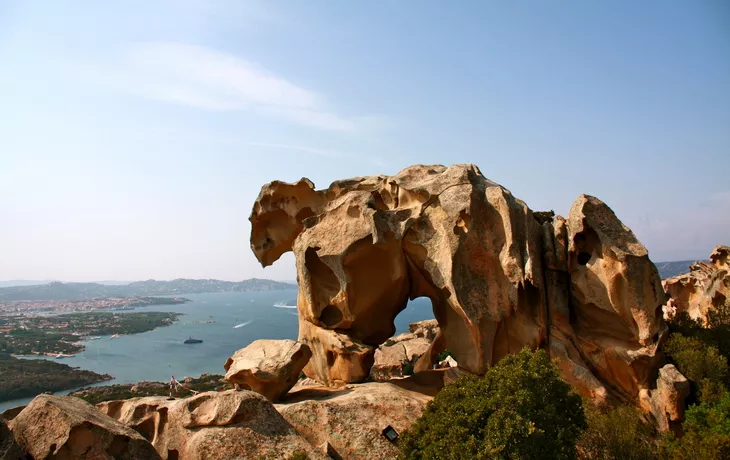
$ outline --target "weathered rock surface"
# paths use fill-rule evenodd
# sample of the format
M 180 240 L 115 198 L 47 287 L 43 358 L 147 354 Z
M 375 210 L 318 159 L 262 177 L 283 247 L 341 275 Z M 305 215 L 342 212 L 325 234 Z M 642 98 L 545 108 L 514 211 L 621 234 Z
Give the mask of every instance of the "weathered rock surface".
M 16 441 L 14 436 L 8 427 L 4 419 L 0 417 L 0 460 L 21 460 L 26 458 L 24 451 Z
M 664 310 L 666 318 L 676 313 L 685 312 L 692 318 L 708 326 L 708 316 L 709 312 L 725 304 L 730 296 L 730 265 L 728 261 L 730 246 L 716 246 L 710 256 L 710 262 L 696 262 L 690 266 L 690 272 L 666 279 L 662 283 L 664 288 L 671 297 Z
M 256 340 L 246 347 L 237 351 L 234 355 L 227 360 L 224 367 L 227 372 L 225 377 L 228 382 L 258 392 L 272 401 L 276 401 L 290 390 L 297 381 L 302 370 L 312 356 L 309 346 L 293 340 Z
M 536 215 L 507 189 L 485 178 L 475 165 L 457 165 L 449 167 L 416 165 L 393 176 L 362 177 L 333 182 L 327 189 L 317 190 L 306 178 L 293 185 L 276 181 L 264 186 L 252 209 L 251 249 L 265 267 L 289 250 L 295 253 L 298 276 L 299 340 L 310 345 L 314 355 L 303 372 L 323 383 L 358 382 L 370 373 L 374 350 L 394 333 L 394 317 L 404 309 L 409 298 L 429 296 L 440 328 L 428 352 L 417 363 L 416 370 L 430 369 L 438 352 L 450 348 L 461 370 L 480 374 L 504 356 L 526 347 L 547 349 L 558 361 L 564 377 L 598 402 L 609 398 L 638 403 L 640 391 L 653 388 L 652 377 L 663 363 L 657 349 L 667 329 L 660 310 L 666 298 L 656 269 L 643 246 L 607 205 L 593 197 L 581 195 L 566 218 Z
M 431 345 L 431 341 L 424 337 L 418 337 L 412 333 L 404 333 L 389 339 L 376 350 L 374 356 L 374 363 L 371 369 L 370 378 L 376 381 L 385 381 L 404 376 L 404 368 L 411 366 L 411 374 L 413 371 L 413 367 L 419 358 L 429 352 Z
M 409 328 L 410 333 L 404 333 L 386 340 L 386 342 L 379 346 L 374 355 L 374 363 L 370 372 L 370 379 L 377 381 L 385 381 L 395 378 L 403 377 L 409 373 L 403 373 L 405 368 L 410 367 L 410 373 L 417 371 L 421 372 L 430 369 L 434 360 L 431 356 L 434 341 L 440 332 L 436 319 L 410 323 Z M 422 358 L 424 362 L 419 367 L 419 362 Z
M 282 417 L 268 400 L 256 392 L 230 390 L 222 392 L 207 392 L 188 398 L 170 401 L 163 397 L 148 397 L 99 403 L 96 408 L 101 412 L 136 430 L 149 440 L 163 459 L 219 459 L 286 458 L 297 451 L 306 452 L 311 459 L 323 458 L 319 452 L 311 447 Z
M 18 443 L 36 460 L 45 459 L 57 459 L 62 460 L 80 459 L 156 459 L 160 458 L 152 445 L 137 432 L 98 411 L 92 406 L 77 398 L 46 395 L 38 395 L 9 425 Z
M 654 417 L 657 422 L 657 428 L 661 431 L 666 431 L 672 428 L 676 428 L 684 420 L 685 402 L 690 393 L 690 383 L 671 363 L 661 368 L 658 376 L 656 389 L 641 394 L 642 404 Z
M 323 395 L 318 399 L 311 399 L 316 389 L 303 390 L 299 400 L 297 397 L 299 392 L 293 391 L 287 398 L 293 401 L 275 404 L 277 409 L 311 445 L 321 446 L 327 442 L 341 458 L 354 460 L 391 459 L 398 457 L 398 447 L 386 440 L 380 433 L 386 426 L 391 425 L 397 432 L 402 433 L 415 422 L 422 412 L 425 406 L 432 398 L 420 392 L 410 391 L 390 383 L 364 383 L 329 392 L 325 389 L 321 389 Z

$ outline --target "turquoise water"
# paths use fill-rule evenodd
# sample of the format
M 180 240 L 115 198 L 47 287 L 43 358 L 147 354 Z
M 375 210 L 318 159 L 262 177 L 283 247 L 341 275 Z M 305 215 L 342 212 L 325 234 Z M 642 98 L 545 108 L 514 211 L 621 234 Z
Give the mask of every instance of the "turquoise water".
M 145 380 L 152 381 L 168 381 L 172 375 L 179 379 L 188 376 L 197 376 L 203 373 L 224 373 L 223 364 L 235 351 L 258 339 L 296 339 L 298 334 L 297 315 L 295 305 L 297 290 L 248 293 L 225 293 L 184 295 L 193 302 L 181 305 L 141 307 L 135 311 L 164 311 L 184 313 L 173 325 L 141 334 L 121 336 L 115 340 L 105 336 L 100 339 L 86 342 L 86 350 L 80 354 L 58 361 L 68 365 L 114 376 L 115 380 L 98 384 L 131 383 Z M 406 332 L 410 322 L 433 318 L 430 301 L 426 299 L 415 299 L 396 319 L 397 333 Z M 0 411 L 19 405 L 26 404 L 31 398 L 0 402 Z M 187 345 L 182 342 L 189 337 L 201 339 L 204 343 Z M 56 394 L 68 394 L 69 389 Z M 215 321 L 209 325 L 205 321 Z

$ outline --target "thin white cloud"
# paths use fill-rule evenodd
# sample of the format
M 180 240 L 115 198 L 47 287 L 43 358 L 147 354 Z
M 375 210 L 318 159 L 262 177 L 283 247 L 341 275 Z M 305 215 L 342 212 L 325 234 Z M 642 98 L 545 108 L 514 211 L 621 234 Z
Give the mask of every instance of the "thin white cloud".
M 342 158 L 361 160 L 379 167 L 385 167 L 386 163 L 380 158 L 372 156 L 357 155 L 338 151 L 300 146 L 284 144 L 253 142 L 249 142 L 248 145 L 256 147 L 260 147 L 274 149 L 296 151 L 323 157 L 331 158 L 344 159 Z
M 150 42 L 136 45 L 128 49 L 123 57 L 123 74 L 132 90 L 142 96 L 162 101 L 208 110 L 254 110 L 266 116 L 278 118 L 298 124 L 333 131 L 353 131 L 358 127 L 356 122 L 333 112 L 322 95 L 299 86 L 239 57 L 204 47 L 177 43 L 161 42 Z

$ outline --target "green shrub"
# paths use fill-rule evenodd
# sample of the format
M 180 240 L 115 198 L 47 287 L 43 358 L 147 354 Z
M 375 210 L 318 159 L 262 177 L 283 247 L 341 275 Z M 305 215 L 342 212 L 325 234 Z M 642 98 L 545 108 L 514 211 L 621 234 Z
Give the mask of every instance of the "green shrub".
M 309 456 L 303 451 L 296 451 L 287 459 L 290 460 L 308 460 Z
M 453 357 L 452 351 L 448 349 L 441 351 L 437 356 L 436 362 L 440 362 L 447 358 L 448 357 Z
M 582 459 L 591 460 L 651 460 L 657 458 L 653 427 L 644 421 L 636 408 L 628 406 L 620 406 L 603 413 L 590 407 L 590 404 L 584 404 L 588 427 L 581 437 L 578 446 Z
M 679 439 L 670 438 L 665 444 L 663 458 L 668 458 L 676 460 L 720 460 L 730 458 L 730 395 L 726 394 L 716 403 L 712 404 L 705 402 L 701 404 L 692 406 L 686 411 L 686 419 L 683 425 L 684 436 Z
M 663 350 L 682 374 L 692 381 L 694 391 L 698 400 L 709 403 L 718 401 L 725 394 L 729 375 L 727 359 L 713 346 L 709 345 L 699 337 L 686 337 L 678 333 L 672 333 Z
M 445 387 L 427 406 L 423 414 L 410 430 L 401 437 L 399 444 L 402 459 L 576 459 L 576 443 L 586 423 L 580 399 L 559 376 L 558 371 L 544 351 L 533 352 L 524 348 L 520 353 L 506 357 L 487 372 L 483 378 L 468 375 Z

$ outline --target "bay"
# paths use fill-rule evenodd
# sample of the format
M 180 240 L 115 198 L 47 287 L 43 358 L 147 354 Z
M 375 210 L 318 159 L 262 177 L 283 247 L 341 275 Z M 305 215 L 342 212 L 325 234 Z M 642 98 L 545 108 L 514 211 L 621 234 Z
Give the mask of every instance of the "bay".
M 222 293 L 183 295 L 192 302 L 179 305 L 161 305 L 139 308 L 134 311 L 159 311 L 184 313 L 173 325 L 134 335 L 123 335 L 115 339 L 105 336 L 100 339 L 85 342 L 86 350 L 78 354 L 58 361 L 71 366 L 112 375 L 114 380 L 100 383 L 93 386 L 144 381 L 169 381 L 171 376 L 181 379 L 187 376 L 198 376 L 203 373 L 224 373 L 223 364 L 235 351 L 259 339 L 296 339 L 298 335 L 298 322 L 296 306 L 297 290 L 282 290 L 250 293 Z M 407 332 L 411 322 L 434 318 L 430 301 L 422 297 L 410 302 L 405 310 L 399 314 L 395 321 L 397 333 Z M 26 404 L 33 398 L 25 398 L 0 402 L 0 412 L 8 408 Z M 183 344 L 188 337 L 204 340 L 199 344 Z M 74 390 L 63 390 L 55 394 L 64 395 Z M 36 359 L 55 359 L 51 358 L 31 358 Z

